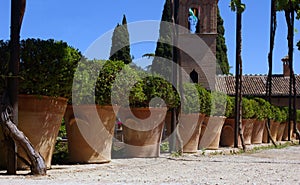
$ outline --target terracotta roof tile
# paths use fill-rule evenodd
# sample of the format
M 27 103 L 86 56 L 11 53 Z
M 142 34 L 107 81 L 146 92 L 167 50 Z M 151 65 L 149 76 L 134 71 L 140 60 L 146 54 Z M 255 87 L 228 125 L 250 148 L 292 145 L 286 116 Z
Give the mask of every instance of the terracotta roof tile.
M 261 96 L 265 95 L 266 91 L 266 87 L 267 77 L 266 75 L 244 75 L 242 81 L 243 79 L 243 89 L 242 91 L 244 95 L 252 95 Z M 272 78 L 272 95 L 275 96 L 285 96 L 289 95 L 289 77 L 285 77 L 282 75 L 273 75 Z M 235 93 L 235 76 L 230 76 L 220 75 L 222 76 L 217 76 L 216 81 L 216 90 L 219 91 L 226 93 L 229 95 L 234 95 Z M 296 86 L 297 94 L 299 97 L 300 93 L 300 75 L 296 75 Z

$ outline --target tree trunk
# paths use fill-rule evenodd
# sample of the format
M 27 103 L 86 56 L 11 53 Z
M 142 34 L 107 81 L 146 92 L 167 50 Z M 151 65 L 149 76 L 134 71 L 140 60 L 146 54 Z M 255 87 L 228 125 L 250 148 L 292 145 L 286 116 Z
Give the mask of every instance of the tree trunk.
M 270 35 L 270 48 L 268 56 L 268 61 L 269 69 L 267 78 L 266 91 L 266 97 L 268 102 L 271 103 L 272 89 L 272 77 L 273 59 L 273 54 L 275 37 L 277 24 L 276 9 L 276 0 L 272 0 L 271 3 L 271 12 Z M 274 145 L 276 146 L 276 144 L 274 140 L 271 136 L 270 127 L 270 120 L 268 117 L 268 120 L 266 124 L 268 135 L 268 140 L 271 140 Z
M 178 83 L 178 75 L 180 79 L 180 74 L 178 71 L 177 66 L 180 65 L 178 58 L 179 58 L 179 52 L 175 46 L 179 45 L 178 44 L 178 25 L 177 27 L 178 19 L 178 13 L 179 1 L 177 0 L 172 0 L 171 6 L 172 14 L 173 30 L 173 50 L 172 77 L 172 83 L 174 87 L 177 87 Z M 169 148 L 170 152 L 177 152 L 181 155 L 183 151 L 183 142 L 179 134 L 178 129 L 179 121 L 178 117 L 179 115 L 180 107 L 178 107 L 172 109 L 171 126 L 171 136 L 169 140 L 170 147 Z M 179 83 L 179 88 L 181 94 L 182 92 L 181 88 L 181 83 Z
M 294 133 L 295 133 L 299 136 L 300 136 L 299 131 L 296 126 L 296 85 L 294 72 L 293 67 L 293 55 L 294 35 L 294 19 L 295 19 L 294 15 L 294 11 L 293 7 L 292 2 L 293 1 L 289 0 L 289 6 L 288 10 L 285 10 L 285 16 L 288 29 L 288 38 L 287 36 L 288 42 L 288 50 L 289 62 L 290 74 L 289 93 L 289 130 L 291 127 L 291 121 L 295 122 L 294 123 Z M 291 137 L 289 134 L 289 139 L 290 141 Z
M 44 161 L 44 160 L 41 155 L 37 152 L 35 150 L 30 142 L 23 132 L 21 132 L 13 122 L 11 119 L 13 109 L 7 104 L 4 102 L 8 102 L 8 98 L 4 93 L 3 99 L 1 105 L 1 116 L 0 123 L 2 127 L 3 132 L 5 136 L 11 139 L 25 150 L 26 153 L 31 162 L 31 173 L 34 175 L 46 175 L 46 167 Z M 25 161 L 23 161 L 27 163 L 29 162 Z
M 46 167 L 43 159 L 40 154 L 36 152 L 27 137 L 17 128 L 18 122 L 18 77 L 20 57 L 20 33 L 23 17 L 25 10 L 26 0 L 11 0 L 11 30 L 10 51 L 10 55 L 9 70 L 10 74 L 7 79 L 7 92 L 5 92 L 2 98 L 0 110 L 0 122 L 4 135 L 6 142 L 7 150 L 7 173 L 12 175 L 16 174 L 17 166 L 17 160 L 16 155 L 17 149 L 15 143 L 18 143 L 25 151 L 28 157 L 31 161 L 31 171 L 33 175 L 46 175 Z
M 243 134 L 241 129 L 242 111 L 241 103 L 242 99 L 242 59 L 241 55 L 242 45 L 242 14 L 243 13 L 238 10 L 237 9 L 236 20 L 236 69 L 236 90 L 235 99 L 236 97 L 235 106 L 235 133 L 234 146 L 238 148 L 238 137 L 242 138 L 241 139 L 242 145 L 244 150 L 246 149 L 245 147 Z M 239 0 L 237 4 L 241 4 L 241 1 Z

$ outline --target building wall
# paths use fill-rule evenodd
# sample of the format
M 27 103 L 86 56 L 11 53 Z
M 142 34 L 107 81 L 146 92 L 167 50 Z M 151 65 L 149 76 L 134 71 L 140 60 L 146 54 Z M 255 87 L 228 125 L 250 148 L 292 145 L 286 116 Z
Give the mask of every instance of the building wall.
M 271 100 L 272 104 L 275 105 L 280 106 L 284 106 L 288 107 L 289 105 L 289 99 L 288 97 L 284 97 L 280 96 L 282 97 L 272 97 Z M 296 109 L 300 109 L 300 97 L 297 97 L 296 102 Z

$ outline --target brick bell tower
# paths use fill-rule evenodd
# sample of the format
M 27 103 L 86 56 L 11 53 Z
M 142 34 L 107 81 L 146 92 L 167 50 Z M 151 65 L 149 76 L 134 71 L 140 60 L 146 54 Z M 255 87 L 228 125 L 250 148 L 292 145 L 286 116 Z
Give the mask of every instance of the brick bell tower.
M 184 52 L 182 49 L 177 51 L 177 56 L 178 62 L 185 72 L 182 76 L 184 78 L 191 78 L 190 82 L 198 83 L 204 86 L 205 88 L 213 90 L 214 89 L 216 70 L 217 69 L 216 62 L 216 48 L 217 26 L 217 12 L 218 0 L 177 0 L 178 7 L 174 10 L 176 16 L 174 16 L 175 20 L 175 23 L 185 28 L 186 29 L 178 29 L 178 44 L 180 48 L 184 48 Z

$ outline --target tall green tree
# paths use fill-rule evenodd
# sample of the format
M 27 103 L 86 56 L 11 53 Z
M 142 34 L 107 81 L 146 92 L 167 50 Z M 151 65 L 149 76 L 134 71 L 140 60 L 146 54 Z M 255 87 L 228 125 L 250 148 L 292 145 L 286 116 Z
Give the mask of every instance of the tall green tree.
M 151 69 L 153 73 L 156 73 L 161 74 L 169 80 L 171 80 L 171 74 L 172 70 L 171 65 L 167 65 L 168 60 L 172 61 L 173 55 L 173 46 L 167 43 L 172 43 L 173 34 L 173 30 L 171 24 L 166 24 L 163 22 L 168 22 L 172 23 L 173 22 L 172 17 L 172 4 L 171 0 L 166 0 L 164 6 L 163 12 L 162 14 L 160 28 L 159 33 L 159 37 L 156 48 L 154 60 L 153 60 Z
M 110 53 L 110 57 L 109 59 L 113 61 L 117 61 L 121 60 L 122 61 L 126 64 L 128 64 L 132 62 L 132 59 L 130 53 L 130 47 L 129 34 L 127 26 L 127 20 L 125 15 L 123 15 L 122 24 L 123 25 L 118 24 L 114 30 L 112 38 L 112 44 Z
M 224 36 L 225 32 L 224 25 L 223 27 L 224 22 L 220 14 L 219 8 L 218 7 L 217 16 L 217 33 L 218 33 L 216 41 L 217 43 L 216 52 L 216 56 L 217 64 L 219 65 L 220 69 L 221 70 L 217 70 L 217 73 L 220 74 L 229 74 L 230 67 L 228 62 L 227 51 L 227 47 L 225 42 L 225 38 Z

